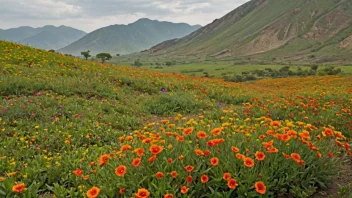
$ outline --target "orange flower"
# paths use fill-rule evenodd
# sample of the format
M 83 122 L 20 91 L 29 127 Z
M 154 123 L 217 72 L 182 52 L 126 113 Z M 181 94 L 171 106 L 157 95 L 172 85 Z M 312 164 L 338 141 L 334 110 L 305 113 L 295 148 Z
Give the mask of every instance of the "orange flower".
M 232 150 L 234 153 L 238 153 L 239 151 L 240 150 L 236 147 L 232 146 Z
M 257 160 L 260 161 L 264 160 L 266 156 L 265 155 L 263 152 L 258 152 L 258 150 L 255 154 Z
M 156 175 L 157 178 L 160 179 L 164 177 L 164 174 L 161 172 L 157 172 Z
M 290 159 L 290 155 L 286 154 L 287 153 L 282 152 L 283 156 L 287 159 Z
M 272 126 L 276 127 L 281 126 L 281 122 L 279 121 L 273 121 L 269 124 Z
M 183 160 L 184 156 L 182 155 L 181 154 L 178 158 L 179 160 Z
M 216 157 L 214 157 L 210 159 L 210 164 L 213 166 L 217 166 L 219 162 L 219 159 Z
M 194 167 L 194 166 L 189 165 L 185 167 L 186 171 L 190 173 L 193 171 Z
M 240 161 L 241 160 L 245 158 L 245 156 L 239 153 L 236 154 L 236 159 L 237 157 Z
M 260 194 L 265 194 L 266 192 L 266 187 L 264 183 L 260 181 L 258 182 L 256 182 L 255 185 L 256 191 Z
M 175 197 L 171 194 L 166 194 L 165 193 L 164 198 L 172 198 Z
M 183 129 L 184 135 L 186 136 L 190 135 L 193 131 L 193 128 L 191 127 L 189 128 L 187 128 Z
M 182 136 L 177 136 L 177 138 L 176 136 L 177 140 L 182 142 L 183 140 L 184 142 L 184 137 Z
M 344 146 L 347 152 L 348 151 L 350 150 L 350 145 L 349 144 L 345 142 L 344 145 Z
M 192 176 L 187 176 L 186 181 L 188 183 L 192 183 L 193 179 Z
M 82 175 L 82 179 L 86 181 L 89 179 L 89 175 L 83 176 L 85 175 Z
M 170 121 L 168 120 L 161 120 L 161 121 L 164 125 L 168 123 Z
M 92 187 L 91 189 L 86 192 L 88 193 L 86 193 L 88 198 L 95 198 L 99 195 L 100 191 L 100 189 L 96 187 Z
M 108 161 L 110 159 L 110 155 L 108 154 L 106 154 L 102 156 L 99 158 L 99 165 L 100 167 L 105 165 Z
M 133 158 L 132 164 L 134 167 L 138 167 L 141 161 L 141 159 L 139 158 L 135 158 L 134 160 Z
M 182 186 L 181 188 L 181 192 L 182 194 L 186 194 L 189 190 L 190 189 L 185 186 Z
M 206 157 L 210 155 L 211 154 L 210 150 L 205 150 L 204 153 L 205 158 Z
M 228 180 L 228 187 L 233 190 L 234 189 L 238 186 L 237 181 L 235 179 L 232 179 Z
M 116 168 L 115 173 L 116 175 L 121 177 L 124 176 L 127 170 L 126 166 L 121 165 Z
M 178 174 L 176 171 L 173 171 L 169 174 L 174 178 L 176 178 Z
M 139 192 L 135 193 L 135 197 L 138 198 L 148 198 L 150 195 L 150 193 L 147 189 L 143 188 L 142 189 L 138 189 L 138 191 Z
M 168 158 L 167 162 L 168 160 L 168 163 L 172 163 L 173 162 L 172 158 Z
M 198 156 L 200 156 L 204 155 L 203 151 L 199 149 L 195 149 L 195 154 Z
M 119 191 L 120 194 L 124 194 L 126 189 L 127 188 L 121 188 Z
M 329 158 L 333 158 L 334 156 L 332 153 L 328 152 L 328 156 Z
M 154 155 L 156 155 L 160 153 L 163 149 L 163 147 L 155 145 L 152 145 L 150 148 L 150 152 Z
M 123 145 L 121 148 L 122 151 L 127 151 L 132 149 L 132 147 L 130 145 L 126 144 L 127 145 Z
M 325 132 L 326 136 L 333 136 L 334 134 L 333 130 L 329 128 L 325 128 Z
M 244 160 L 244 165 L 247 167 L 253 167 L 254 165 L 254 160 L 250 158 L 246 157 Z
M 291 155 L 292 159 L 298 163 L 302 160 L 301 159 L 300 155 L 296 153 L 292 153 Z
M 223 179 L 227 181 L 231 179 L 231 174 L 229 173 L 224 173 L 223 178 Z
M 197 137 L 201 139 L 206 139 L 207 138 L 207 134 L 203 131 L 199 131 L 197 134 Z
M 221 128 L 216 128 L 211 131 L 211 132 L 214 136 L 218 136 L 221 132 Z
M 144 155 L 145 150 L 142 148 L 138 148 L 134 150 L 135 154 L 136 152 L 138 156 L 141 157 Z
M 267 149 L 271 147 L 273 145 L 274 141 L 272 140 L 269 142 L 264 142 L 262 143 L 265 149 Z
M 207 175 L 202 175 L 201 178 L 201 182 L 203 183 L 207 183 L 209 179 Z
M 25 184 L 21 183 L 21 184 L 14 185 L 12 188 L 12 191 L 18 193 L 22 193 L 25 189 Z
M 270 153 L 277 153 L 278 151 L 278 149 L 274 147 L 269 148 L 271 149 L 267 149 L 267 152 Z
M 155 155 L 154 155 L 148 159 L 149 164 L 150 163 L 154 162 L 157 156 Z
M 83 171 L 80 169 L 76 169 L 78 170 L 73 171 L 73 175 L 74 173 L 77 177 L 78 176 L 82 175 Z

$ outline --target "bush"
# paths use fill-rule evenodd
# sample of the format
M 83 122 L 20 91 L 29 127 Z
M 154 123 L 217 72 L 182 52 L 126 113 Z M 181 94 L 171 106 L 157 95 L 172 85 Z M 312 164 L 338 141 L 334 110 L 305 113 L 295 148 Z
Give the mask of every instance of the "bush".
M 187 113 L 185 114 L 193 113 L 197 112 L 208 107 L 208 106 L 205 102 L 201 101 L 196 101 L 194 97 L 191 96 L 193 95 L 182 93 L 163 93 L 161 94 L 156 97 L 145 102 L 143 106 L 146 112 L 156 115 L 171 115 L 176 112 L 179 113 Z

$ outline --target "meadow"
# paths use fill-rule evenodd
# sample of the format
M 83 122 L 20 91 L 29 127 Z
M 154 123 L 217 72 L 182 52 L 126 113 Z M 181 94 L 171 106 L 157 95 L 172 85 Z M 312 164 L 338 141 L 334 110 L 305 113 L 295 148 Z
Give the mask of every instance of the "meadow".
M 257 71 L 265 71 L 269 69 L 278 71 L 282 68 L 288 66 L 290 71 L 295 72 L 299 70 L 310 70 L 313 65 L 317 65 L 318 67 L 316 75 L 323 75 L 318 73 L 323 71 L 327 68 L 332 67 L 335 69 L 340 69 L 341 71 L 340 75 L 348 75 L 352 74 L 352 66 L 348 64 L 347 65 L 331 64 L 327 63 L 323 64 L 317 64 L 306 62 L 299 63 L 279 62 L 272 61 L 270 62 L 266 62 L 257 60 L 249 61 L 246 59 L 237 58 L 236 60 L 207 58 L 199 60 L 191 56 L 184 57 L 184 61 L 175 61 L 175 59 L 168 59 L 167 57 L 161 58 L 149 57 L 144 54 L 141 55 L 132 55 L 115 57 L 114 56 L 110 62 L 117 65 L 123 65 L 134 66 L 136 60 L 139 60 L 142 65 L 137 67 L 144 69 L 148 69 L 152 71 L 160 72 L 184 74 L 185 75 L 201 77 L 224 78 L 243 74 L 244 73 L 249 73 Z
M 351 146 L 352 128 L 352 76 L 320 76 L 265 79 L 248 83 L 234 83 L 215 78 L 205 78 L 151 71 L 146 69 L 97 63 L 35 49 L 0 40 L 0 197 L 135 197 L 139 198 L 154 197 L 309 197 L 334 185 L 334 178 L 341 175 L 341 170 L 350 166 L 352 154 Z M 340 196 L 350 196 L 347 183 L 341 183 Z

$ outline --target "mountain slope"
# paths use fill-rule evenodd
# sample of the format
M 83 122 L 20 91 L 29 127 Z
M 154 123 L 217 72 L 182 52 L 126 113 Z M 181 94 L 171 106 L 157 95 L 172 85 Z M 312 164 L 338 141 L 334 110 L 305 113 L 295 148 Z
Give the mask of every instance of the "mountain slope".
M 65 26 L 61 26 L 57 27 L 48 25 L 40 28 L 35 28 L 24 26 L 25 27 L 13 28 L 9 29 L 0 31 L 0 40 L 5 40 L 17 42 L 22 44 L 29 45 L 34 47 L 48 50 L 49 49 L 58 49 L 63 47 L 83 37 L 86 33 L 80 30 Z
M 181 23 L 162 22 L 148 19 L 140 19 L 134 23 L 126 25 L 114 25 L 99 29 L 89 34 L 68 46 L 59 50 L 61 52 L 70 54 L 79 55 L 81 51 L 90 50 L 94 54 L 102 52 L 108 52 L 114 54 L 118 53 L 121 54 L 126 54 L 136 52 L 147 49 L 165 40 L 182 37 L 200 28 L 200 26 L 191 26 L 187 24 Z
M 313 53 L 316 58 L 323 58 L 328 56 L 324 50 L 333 47 L 344 53 L 339 59 L 346 57 L 347 49 L 351 47 L 352 34 L 352 2 L 348 0 L 297 0 L 293 1 L 279 0 L 252 0 L 212 23 L 183 38 L 162 43 L 151 48 L 149 52 L 156 55 L 166 55 L 170 56 L 185 55 L 194 55 L 199 57 L 212 56 L 219 58 L 230 57 L 237 57 L 254 55 L 266 58 L 274 58 L 278 57 L 295 60 L 296 59 L 306 59 L 308 53 Z

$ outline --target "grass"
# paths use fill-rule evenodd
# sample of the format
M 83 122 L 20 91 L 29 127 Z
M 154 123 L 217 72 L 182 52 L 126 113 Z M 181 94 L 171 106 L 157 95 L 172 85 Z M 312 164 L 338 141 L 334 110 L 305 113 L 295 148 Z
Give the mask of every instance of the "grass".
M 184 75 L 156 72 L 145 69 L 92 62 L 35 49 L 8 42 L 0 41 L 0 167 L 0 197 L 183 197 L 272 197 L 285 196 L 306 197 L 331 186 L 331 178 L 337 176 L 343 162 L 351 160 L 352 153 L 350 146 L 352 134 L 351 96 L 352 76 L 319 76 L 299 78 L 265 79 L 248 83 L 230 83 L 219 79 L 201 78 Z M 194 65 L 188 69 L 199 70 L 201 65 Z M 161 88 L 166 88 L 167 92 L 160 92 Z M 247 67 L 239 66 L 243 72 Z
M 285 66 L 281 65 L 234 65 L 230 63 L 221 63 L 217 64 L 213 63 L 202 63 L 184 64 L 169 66 L 163 65 L 158 67 L 154 65 L 152 66 L 142 66 L 142 68 L 147 69 L 154 71 L 170 73 L 177 73 L 201 77 L 205 76 L 204 72 L 208 72 L 209 76 L 217 78 L 221 78 L 225 75 L 240 75 L 244 72 L 248 72 L 256 70 L 265 70 L 266 68 L 270 68 L 276 70 L 281 70 L 279 69 Z M 336 69 L 339 68 L 342 70 L 342 74 L 347 75 L 352 73 L 352 66 L 335 66 Z M 309 66 L 291 66 L 290 70 L 295 71 L 300 67 L 303 69 L 309 69 Z M 329 66 L 320 66 L 319 70 L 322 70 Z

